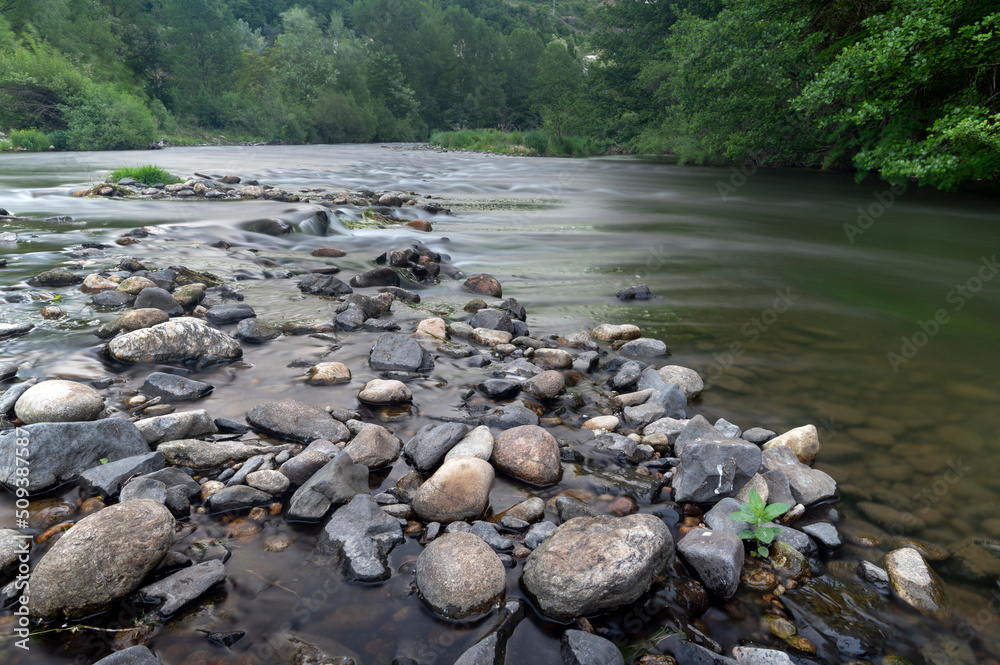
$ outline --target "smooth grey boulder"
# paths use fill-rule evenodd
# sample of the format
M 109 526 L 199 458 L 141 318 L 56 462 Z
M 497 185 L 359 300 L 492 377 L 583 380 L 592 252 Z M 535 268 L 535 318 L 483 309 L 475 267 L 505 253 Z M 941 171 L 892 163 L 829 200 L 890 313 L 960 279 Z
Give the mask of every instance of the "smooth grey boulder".
M 334 418 L 321 407 L 291 399 L 286 399 L 281 401 L 264 402 L 251 408 L 247 415 L 247 422 L 256 429 L 283 439 L 308 443 L 318 439 L 326 440 L 336 443 L 348 440 L 351 433 L 344 424 Z
M 674 442 L 674 452 L 676 456 L 680 456 L 685 446 L 691 442 L 730 442 L 732 440 L 708 422 L 704 417 L 699 414 L 688 420 L 686 424 Z
M 288 478 L 292 486 L 300 486 L 330 461 L 330 456 L 318 450 L 305 450 L 285 462 L 277 470 Z
M 174 413 L 142 419 L 135 422 L 135 426 L 147 443 L 153 445 L 165 441 L 171 441 L 218 433 L 218 429 L 213 420 L 206 410 L 200 409 Z
M 131 305 L 136 301 L 136 296 L 123 292 L 115 290 L 116 291 L 105 291 L 94 295 L 91 299 L 91 304 L 95 307 L 103 309 L 120 309 Z
M 835 497 L 837 492 L 835 480 L 823 471 L 811 468 L 800 461 L 792 449 L 783 445 L 777 445 L 763 452 L 762 461 L 764 467 L 769 471 L 779 469 L 786 476 L 793 497 L 796 503 L 800 503 L 807 507 L 813 504 Z
M 207 509 L 212 513 L 226 513 L 247 510 L 254 507 L 268 505 L 274 502 L 272 495 L 257 489 L 243 485 L 226 487 L 217 491 L 209 496 L 205 503 Z
M 239 342 L 222 332 L 211 327 L 202 320 L 188 317 L 180 317 L 165 323 L 123 334 L 110 341 L 106 347 L 108 355 L 115 360 L 134 363 L 170 363 L 174 362 L 235 360 L 242 357 L 243 352 Z
M 140 391 L 151 397 L 160 397 L 165 401 L 192 400 L 207 396 L 214 390 L 214 386 L 206 383 L 190 379 L 182 376 L 160 372 L 153 372 L 147 376 Z
M 40 423 L 13 430 L 0 438 L 0 482 L 10 488 L 15 487 L 16 467 L 27 465 L 30 469 L 26 490 L 32 494 L 46 490 L 65 482 L 74 481 L 83 472 L 100 464 L 104 458 L 111 462 L 134 456 L 149 453 L 150 449 L 133 424 L 123 419 L 105 419 L 100 421 L 65 423 Z M 22 463 L 18 464 L 16 443 L 19 437 L 27 438 L 30 443 L 26 456 L 21 456 Z
M 499 612 L 500 617 L 495 625 L 487 635 L 461 655 L 454 665 L 505 665 L 506 659 L 507 643 L 516 628 L 525 616 L 524 604 L 521 600 L 516 599 L 507 601 Z
M 92 388 L 82 383 L 64 380 L 48 380 L 30 386 L 19 398 L 14 406 L 17 417 L 26 424 L 63 422 L 78 422 L 94 420 L 100 416 L 104 406 L 104 398 Z
M 324 554 L 334 554 L 342 557 L 344 573 L 349 580 L 363 582 L 379 582 L 389 579 L 391 572 L 388 562 L 388 554 L 395 546 L 404 543 L 402 528 L 398 520 L 385 514 L 368 493 L 359 493 L 346 504 L 335 511 L 321 533 L 317 545 L 317 552 Z
M 123 332 L 131 332 L 167 322 L 171 318 L 168 314 L 160 309 L 147 307 L 140 309 L 132 309 L 116 319 L 101 325 L 93 334 L 102 339 L 110 339 Z
M 345 450 L 356 463 L 363 464 L 370 469 L 382 468 L 394 464 L 398 458 L 402 447 L 402 442 L 384 427 L 374 424 L 365 424 L 346 447 Z
M 320 521 L 331 508 L 346 503 L 359 494 L 368 494 L 368 467 L 354 462 L 349 454 L 341 452 L 318 471 L 296 490 L 290 501 L 287 516 L 289 520 L 310 521 Z
M 534 425 L 524 425 L 511 428 L 502 432 L 494 439 L 493 460 L 498 469 L 520 480 L 540 486 L 552 485 L 558 481 L 562 471 L 558 443 L 552 435 L 540 426 Z
M 801 530 L 810 537 L 827 549 L 835 549 L 840 547 L 843 543 L 835 526 L 827 522 L 819 522 L 811 524 L 804 525 Z
M 256 317 L 256 313 L 250 305 L 243 303 L 234 303 L 230 304 L 222 304 L 211 307 L 207 310 L 205 315 L 207 320 L 215 325 L 223 325 L 240 322 L 242 320 Z
M 657 371 L 661 378 L 666 383 L 677 383 L 688 397 L 688 399 L 693 399 L 699 396 L 704 389 L 704 384 L 703 380 L 697 372 L 691 369 L 685 367 L 674 365 L 669 365 L 661 368 Z
M 19 364 L 16 362 L 2 362 L 0 365 L 0 382 L 6 381 L 9 379 L 16 377 L 19 370 Z
M 731 438 L 741 438 L 743 433 L 741 429 L 736 425 L 728 421 L 723 418 L 719 418 L 713 426 L 726 437 Z
M 96 662 L 94 665 L 160 665 L 159 659 L 146 647 L 141 645 L 137 645 L 115 652 Z
M 424 426 L 403 446 L 403 454 L 411 463 L 418 472 L 425 473 L 437 467 L 451 449 L 469 433 L 470 429 L 468 425 L 453 422 L 436 425 L 430 424 Z
M 561 639 L 561 647 L 562 661 L 564 665 L 625 665 L 624 658 L 619 650 L 611 641 L 599 636 L 584 631 L 572 629 L 565 631 Z
M 229 465 L 244 461 L 259 453 L 259 448 L 254 447 L 233 441 L 223 441 L 211 442 L 194 439 L 182 439 L 162 443 L 157 446 L 157 451 L 163 454 L 169 464 L 188 467 L 194 469 L 207 469 Z
M 167 500 L 167 492 L 166 485 L 161 481 L 149 478 L 138 477 L 131 480 L 122 487 L 120 494 L 119 501 L 123 503 L 129 501 L 144 499 L 152 500 L 165 505 Z
M 129 457 L 90 468 L 81 474 L 77 482 L 85 494 L 98 494 L 106 499 L 114 498 L 119 492 L 123 483 L 134 476 L 150 473 L 165 468 L 165 458 L 161 452 L 155 451 L 144 454 Z
M 419 555 L 416 568 L 416 584 L 420 596 L 436 614 L 451 620 L 467 620 L 483 615 L 496 603 L 503 598 L 506 585 L 506 572 L 503 564 L 495 552 L 479 537 L 467 532 L 457 532 L 444 534 L 431 542 Z
M 157 612 L 160 616 L 170 616 L 187 604 L 199 597 L 215 585 L 225 580 L 227 575 L 224 563 L 216 558 L 181 570 L 142 588 L 137 592 L 144 600 L 158 603 Z
M 705 442 L 695 441 L 687 444 L 680 455 L 680 461 L 673 479 L 674 500 L 678 502 L 715 503 L 723 498 L 735 496 L 758 471 L 761 465 L 761 451 L 756 445 L 740 440 L 728 440 L 724 442 Z
M 643 594 L 673 556 L 674 544 L 666 524 L 656 516 L 645 514 L 635 514 L 618 518 L 607 516 L 575 518 L 558 527 L 555 532 L 535 549 L 525 563 L 522 579 L 524 586 L 544 615 L 557 620 L 564 620 L 598 613 L 633 602 Z
M 649 338 L 639 338 L 627 342 L 619 348 L 619 352 L 622 356 L 635 357 L 659 357 L 669 355 L 668 349 L 665 343 L 660 340 Z
M 693 570 L 709 592 L 724 599 L 732 598 L 738 587 L 745 553 L 743 543 L 738 535 L 728 532 L 696 528 L 689 532 L 678 542 L 677 549 L 680 555 Z
M 776 436 L 776 433 L 767 429 L 759 427 L 754 427 L 743 432 L 742 438 L 754 444 L 761 445 L 772 439 Z
M 183 308 L 171 294 L 167 290 L 157 287 L 148 287 L 137 293 L 134 305 L 135 309 L 157 309 L 163 311 L 169 316 L 179 316 L 183 314 Z
M 621 391 L 630 387 L 638 381 L 640 376 L 647 367 L 645 363 L 633 360 L 629 360 L 619 365 L 615 374 L 608 380 L 608 384 L 615 390 Z
M 412 336 L 394 333 L 383 333 L 376 341 L 370 352 L 369 361 L 372 368 L 376 370 L 383 371 L 427 372 L 434 369 L 434 362 L 430 354 Z
M 483 424 L 505 430 L 526 425 L 539 425 L 539 417 L 532 411 L 519 403 L 512 403 L 503 406 L 497 409 L 492 413 L 482 418 Z
M 28 608 L 30 616 L 40 619 L 54 619 L 64 615 L 74 619 L 87 616 L 130 594 L 164 557 L 173 541 L 175 520 L 164 505 L 148 500 L 136 500 L 110 506 L 84 518 L 64 533 L 34 567 Z
M 35 384 L 35 380 L 30 380 L 22 383 L 15 384 L 8 388 L 0 397 L 0 418 L 10 415 L 13 411 L 16 403 L 20 396 Z

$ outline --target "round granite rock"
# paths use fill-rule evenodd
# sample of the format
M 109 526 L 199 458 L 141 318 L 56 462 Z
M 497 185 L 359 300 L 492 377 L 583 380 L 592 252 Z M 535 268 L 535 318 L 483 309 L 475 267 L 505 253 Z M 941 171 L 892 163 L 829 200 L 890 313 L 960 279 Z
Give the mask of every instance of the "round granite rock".
M 104 399 L 95 390 L 81 383 L 63 380 L 50 380 L 36 384 L 24 392 L 15 404 L 15 412 L 18 418 L 26 424 L 49 422 L 77 422 L 94 420 L 100 415 L 104 407 Z
M 536 425 L 523 425 L 506 430 L 495 438 L 493 452 L 493 459 L 499 469 L 510 475 L 527 482 L 541 486 L 551 485 L 558 481 L 561 473 L 561 468 L 558 444 L 554 437 L 541 427 Z
M 457 620 L 467 620 L 481 616 L 503 599 L 506 582 L 505 568 L 496 553 L 479 537 L 467 532 L 456 532 L 441 536 L 428 545 L 419 556 L 416 567 L 416 584 L 421 597 L 435 613 L 448 619 Z

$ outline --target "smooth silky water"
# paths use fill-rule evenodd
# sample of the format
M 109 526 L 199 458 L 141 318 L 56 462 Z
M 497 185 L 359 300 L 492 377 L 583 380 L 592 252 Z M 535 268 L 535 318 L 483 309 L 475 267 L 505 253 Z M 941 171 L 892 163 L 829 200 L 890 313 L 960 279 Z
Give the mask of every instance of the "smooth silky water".
M 670 347 L 670 362 L 695 368 L 711 386 L 689 412 L 780 432 L 811 422 L 818 427 L 823 448 L 816 465 L 834 476 L 841 487 L 839 530 L 848 535 L 880 537 L 883 549 L 848 545 L 831 558 L 842 561 L 879 560 L 895 535 L 866 521 L 855 505 L 861 498 L 905 509 L 923 521 L 923 529 L 906 524 L 907 535 L 945 548 L 969 536 L 1000 539 L 1000 343 L 1000 281 L 990 269 L 1000 245 L 998 197 L 975 192 L 958 195 L 913 189 L 898 196 L 879 215 L 886 183 L 855 184 L 847 174 L 759 170 L 732 192 L 730 170 L 674 166 L 631 158 L 577 160 L 486 156 L 373 146 L 175 148 L 159 152 L 12 154 L 0 156 L 0 206 L 34 221 L 0 225 L 18 234 L 17 243 L 0 243 L 0 283 L 8 292 L 47 293 L 23 282 L 44 269 L 78 263 L 67 251 L 83 242 L 113 243 L 126 229 L 155 224 L 167 232 L 87 262 L 95 271 L 112 267 L 124 254 L 161 267 L 180 265 L 242 278 L 237 287 L 265 321 L 330 321 L 331 303 L 299 294 L 294 280 L 264 279 L 260 258 L 306 270 L 333 261 L 350 276 L 386 249 L 421 241 L 466 273 L 491 272 L 527 308 L 532 334 L 572 333 L 602 322 L 635 323 Z M 282 629 L 335 655 L 353 651 L 364 664 L 390 663 L 402 639 L 428 640 L 437 663 L 448 664 L 490 628 L 492 619 L 460 625 L 437 620 L 410 591 L 407 571 L 422 548 L 412 537 L 389 556 L 396 575 L 382 586 L 348 585 L 336 569 L 308 563 L 320 527 L 290 525 L 273 516 L 257 536 L 230 538 L 240 527 L 196 513 L 178 533 L 194 552 L 216 547 L 220 538 L 230 550 L 227 585 L 153 633 L 150 644 L 168 664 L 279 662 L 272 649 Z M 433 234 L 405 229 L 357 230 L 317 222 L 318 204 L 251 201 L 111 200 L 70 198 L 70 192 L 100 180 L 111 168 L 151 161 L 181 175 L 234 173 L 289 190 L 409 190 L 441 197 L 454 214 L 431 217 Z M 336 343 L 311 337 L 286 337 L 262 346 L 245 345 L 245 364 L 204 369 L 192 375 L 217 386 L 213 395 L 182 408 L 206 408 L 214 417 L 241 418 L 257 402 L 285 397 L 357 409 L 356 392 L 373 374 L 365 363 L 372 336 L 343 334 Z M 118 389 L 134 388 L 151 369 L 107 363 L 92 327 L 116 316 L 87 307 L 88 296 L 66 287 L 50 291 L 69 315 L 58 322 L 40 319 L 41 302 L 0 305 L 0 322 L 35 322 L 31 335 L 2 341 L 0 360 L 32 361 L 28 375 L 77 379 L 116 378 Z M 894 627 L 885 652 L 914 658 L 928 642 L 949 634 L 996 660 L 1000 651 L 1000 617 L 989 609 L 994 587 L 945 578 L 959 617 L 978 617 L 973 638 L 962 637 L 958 619 L 940 624 L 896 602 L 883 618 Z M 404 441 L 431 418 L 464 416 L 462 393 L 486 374 L 442 355 L 429 379 L 413 384 L 414 415 L 389 424 Z M 33 640 L 27 654 L 6 641 L 0 651 L 9 663 L 93 663 L 119 634 L 53 632 Z M 580 414 L 566 413 L 552 432 L 587 454 L 587 464 L 568 465 L 561 485 L 534 493 L 545 499 L 570 486 L 620 496 L 578 427 L 583 415 L 597 415 L 582 394 Z M 558 638 L 563 627 L 544 620 L 532 608 L 509 644 L 508 664 L 559 663 Z M 742 639 L 767 635 L 754 605 L 716 604 L 695 624 L 728 650 Z M 470 297 L 455 280 L 422 290 L 419 308 L 396 302 L 394 316 L 405 328 L 428 315 L 459 316 Z M 311 388 L 291 362 L 341 360 L 355 373 L 351 385 Z M 35 503 L 35 532 L 67 518 L 78 492 L 62 489 Z M 615 616 L 594 620 L 597 627 L 634 641 L 663 631 L 657 617 L 632 625 Z M 490 508 L 495 514 L 528 496 L 528 489 L 500 478 Z M 276 238 L 249 231 L 254 222 L 276 217 L 300 224 L 298 233 Z M 614 293 L 634 283 L 648 283 L 656 300 L 621 304 Z M 210 644 L 202 631 L 248 631 L 230 651 Z M 408 469 L 401 460 L 390 473 L 372 474 L 372 489 L 391 487 Z M 296 542 L 280 554 L 264 551 L 263 540 L 287 532 Z M 350 251 L 343 260 L 312 259 L 307 251 L 326 245 Z M 0 496 L 0 527 L 14 528 L 13 496 Z M 508 576 L 508 597 L 519 596 L 520 563 Z M 118 611 L 84 623 L 122 627 Z M 858 228 L 859 207 L 871 210 L 873 223 Z M 9 612 L 0 621 L 5 637 L 14 624 Z M 233 245 L 229 251 L 206 246 L 221 238 Z M 56 215 L 71 215 L 72 223 L 43 222 Z M 640 504 L 671 519 L 662 505 Z M 929 324 L 942 309 L 948 323 Z M 961 284 L 977 292 L 951 293 Z

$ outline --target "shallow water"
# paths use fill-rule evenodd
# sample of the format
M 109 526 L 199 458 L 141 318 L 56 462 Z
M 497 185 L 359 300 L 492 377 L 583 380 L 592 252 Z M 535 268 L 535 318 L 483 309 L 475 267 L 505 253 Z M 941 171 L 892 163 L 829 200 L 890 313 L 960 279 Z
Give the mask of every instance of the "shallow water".
M 19 235 L 17 244 L 0 244 L 0 285 L 33 293 L 22 281 L 46 268 L 76 263 L 66 251 L 82 242 L 114 242 L 127 228 L 155 224 L 167 232 L 93 261 L 94 271 L 112 266 L 124 254 L 164 267 L 177 264 L 243 277 L 239 289 L 264 320 L 330 320 L 330 304 L 298 293 L 294 280 L 262 279 L 261 257 L 295 268 L 331 262 L 307 257 L 310 248 L 335 245 L 351 252 L 335 262 L 350 276 L 387 248 L 421 242 L 467 273 L 490 272 L 526 307 L 533 334 L 571 333 L 603 322 L 632 322 L 669 344 L 673 363 L 693 367 L 712 385 L 690 412 L 781 432 L 806 423 L 816 424 L 824 447 L 816 464 L 841 484 L 840 527 L 845 533 L 879 533 L 855 506 L 869 497 L 914 513 L 927 525 L 906 535 L 946 546 L 969 536 L 1000 538 L 996 507 L 1000 494 L 1000 283 L 991 267 L 1000 244 L 1000 209 L 993 194 L 907 191 L 888 203 L 886 183 L 856 184 L 844 174 L 759 170 L 733 193 L 727 169 L 691 168 L 619 158 L 580 160 L 498 157 L 367 146 L 175 148 L 155 153 L 67 153 L 0 156 L 0 207 L 36 220 L 4 226 Z M 319 529 L 293 526 L 273 517 L 259 536 L 230 542 L 229 581 L 211 602 L 157 630 L 150 643 L 167 663 L 245 662 L 249 653 L 268 663 L 269 642 L 285 620 L 294 634 L 338 656 L 333 640 L 368 663 L 389 663 L 406 636 L 431 639 L 438 663 L 448 664 L 490 627 L 490 619 L 471 626 L 438 622 L 408 590 L 405 574 L 374 587 L 345 584 L 336 569 L 305 563 Z M 302 226 L 308 231 L 277 238 L 251 232 L 253 221 L 276 217 L 299 223 L 320 208 L 309 203 L 86 200 L 67 196 L 117 166 L 153 161 L 176 173 L 237 174 L 284 188 L 410 190 L 443 198 L 455 215 L 432 217 L 435 231 L 324 229 L 312 219 Z M 217 367 L 196 373 L 217 390 L 196 405 L 215 415 L 242 419 L 250 405 L 283 396 L 356 409 L 355 392 L 374 375 L 365 364 L 371 336 L 344 334 L 336 345 L 311 337 L 285 337 L 263 347 L 246 347 L 247 368 Z M 83 323 L 112 319 L 86 306 L 89 297 L 67 287 L 51 291 L 71 316 L 55 322 L 40 319 L 41 302 L 0 305 L 0 322 L 29 319 L 39 327 L 26 337 L 0 342 L 0 360 L 32 360 L 30 375 L 90 379 L 106 376 L 138 382 L 151 369 L 110 365 L 99 357 L 97 340 Z M 418 414 L 390 425 L 403 440 L 430 418 L 464 415 L 459 388 L 474 385 L 486 373 L 442 356 L 430 379 L 410 386 Z M 508 663 L 557 663 L 559 628 L 529 611 L 510 644 Z M 895 628 L 887 651 L 914 658 L 928 642 L 957 632 L 954 623 L 937 626 L 898 603 L 887 618 Z M 997 658 L 1000 618 L 987 609 L 989 589 L 945 578 L 962 614 L 986 611 L 970 644 L 982 656 Z M 93 662 L 102 646 L 64 635 L 34 641 L 28 654 L 6 647 L 12 663 Z M 419 309 L 396 304 L 394 316 L 404 327 L 434 311 L 459 314 L 469 295 L 449 280 L 422 291 Z M 727 648 L 761 631 L 755 612 L 737 620 L 735 610 L 718 605 L 702 617 L 701 628 Z M 290 362 L 324 358 L 347 363 L 355 377 L 348 386 L 310 387 Z M 623 493 L 593 471 L 601 462 L 597 454 L 587 466 L 568 469 L 563 484 L 537 494 L 545 498 L 570 485 L 613 495 Z M 224 536 L 227 525 L 195 515 L 184 534 L 192 543 Z M 527 496 L 527 489 L 498 480 L 491 509 L 497 513 Z M 620 288 L 642 282 L 649 284 L 657 300 L 623 304 L 613 297 Z M 199 629 L 249 633 L 229 652 L 206 642 Z M 265 536 L 289 532 L 297 543 L 280 554 L 262 551 Z M 394 569 L 416 558 L 422 547 L 412 539 L 390 554 Z M 586 445 L 576 419 L 564 415 L 567 426 L 552 428 L 556 437 Z M 847 547 L 835 558 L 879 560 L 883 549 Z M 13 502 L 0 498 L 0 526 L 13 528 Z M 401 461 L 379 486 L 390 487 L 407 469 Z M 855 229 L 860 207 L 872 210 L 872 225 Z M 69 214 L 76 222 L 56 225 L 42 219 Z M 233 244 L 229 252 L 206 246 L 219 238 Z M 522 595 L 512 570 L 507 596 Z M 939 309 L 946 324 L 928 325 Z

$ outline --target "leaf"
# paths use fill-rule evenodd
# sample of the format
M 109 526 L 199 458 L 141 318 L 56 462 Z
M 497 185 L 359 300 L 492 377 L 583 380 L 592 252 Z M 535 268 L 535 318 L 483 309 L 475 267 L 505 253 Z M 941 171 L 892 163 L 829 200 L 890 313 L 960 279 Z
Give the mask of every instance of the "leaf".
M 760 541 L 766 543 L 771 543 L 777 535 L 781 534 L 781 529 L 773 527 L 760 527 L 755 533 L 755 537 Z
M 749 530 L 745 530 L 741 532 L 737 535 L 742 539 L 749 539 L 753 537 L 753 533 Z
M 755 489 L 750 489 L 748 501 L 749 504 L 755 514 L 759 514 L 764 509 L 766 504 Z
M 763 557 L 767 557 L 769 554 L 769 550 L 766 546 L 762 545 L 760 545 L 757 550 L 758 554 Z
M 775 503 L 767 507 L 762 516 L 762 521 L 771 521 L 784 514 L 792 507 L 788 504 L 784 503 Z
M 742 507 L 740 510 L 730 514 L 729 519 L 734 521 L 751 522 L 756 522 L 756 516 L 748 513 Z
M 109 463 L 109 459 L 105 457 L 106 458 L 100 458 L 100 460 L 99 460 L 102 465 L 105 464 Z

